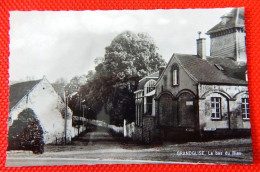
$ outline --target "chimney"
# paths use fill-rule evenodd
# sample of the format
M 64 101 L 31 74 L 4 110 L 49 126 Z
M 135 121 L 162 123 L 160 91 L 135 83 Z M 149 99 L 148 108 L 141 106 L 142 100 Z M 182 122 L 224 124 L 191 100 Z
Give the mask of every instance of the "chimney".
M 198 32 L 199 36 L 199 38 L 197 40 L 197 55 L 201 57 L 200 58 L 205 60 L 206 58 L 206 38 L 200 38 L 200 36 L 201 32 Z
M 160 77 L 162 73 L 166 67 L 167 66 L 160 66 L 159 69 L 159 77 Z

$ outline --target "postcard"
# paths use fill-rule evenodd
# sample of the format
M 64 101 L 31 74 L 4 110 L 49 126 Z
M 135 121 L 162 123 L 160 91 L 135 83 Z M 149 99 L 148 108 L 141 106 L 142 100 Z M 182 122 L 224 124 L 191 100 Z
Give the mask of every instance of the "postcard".
M 9 102 L 7 166 L 77 165 L 110 164 L 253 164 L 253 153 L 251 143 L 251 132 L 247 69 L 245 18 L 245 8 L 239 8 L 143 10 L 49 11 L 11 11 L 10 15 Z

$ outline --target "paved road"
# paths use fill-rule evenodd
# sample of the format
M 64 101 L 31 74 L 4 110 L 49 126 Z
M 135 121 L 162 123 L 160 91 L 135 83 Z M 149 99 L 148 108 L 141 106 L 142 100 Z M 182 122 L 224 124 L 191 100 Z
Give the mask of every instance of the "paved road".
M 28 165 L 26 166 L 49 165 L 66 165 L 89 164 L 131 164 L 160 163 L 217 163 L 242 163 L 246 164 L 252 161 L 251 139 L 232 139 L 219 141 L 203 142 L 192 142 L 180 144 L 166 142 L 162 145 L 150 145 L 152 146 L 139 145 L 132 142 L 124 143 L 117 137 L 113 136 L 104 130 L 99 130 L 87 133 L 79 139 L 74 141 L 71 145 L 58 146 L 52 145 L 46 145 L 44 154 L 36 155 L 29 151 L 8 151 L 7 166 L 21 166 Z

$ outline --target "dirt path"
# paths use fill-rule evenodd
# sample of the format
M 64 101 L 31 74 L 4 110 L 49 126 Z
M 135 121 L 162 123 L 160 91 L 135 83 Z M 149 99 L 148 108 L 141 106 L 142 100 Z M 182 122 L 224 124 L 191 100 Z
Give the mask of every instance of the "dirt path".
M 29 151 L 8 151 L 7 165 L 10 166 L 35 165 L 47 165 L 86 164 L 102 164 L 106 163 L 109 164 L 118 163 L 122 164 L 155 163 L 218 163 L 222 164 L 233 163 L 238 163 L 247 164 L 252 162 L 252 155 L 251 140 L 250 138 L 244 139 L 231 139 L 206 142 L 189 142 L 180 144 L 168 142 L 161 145 L 142 145 L 131 142 L 121 142 L 119 138 L 111 135 L 110 133 L 102 129 L 98 129 L 94 131 L 86 133 L 70 145 L 46 145 L 44 154 L 36 155 Z

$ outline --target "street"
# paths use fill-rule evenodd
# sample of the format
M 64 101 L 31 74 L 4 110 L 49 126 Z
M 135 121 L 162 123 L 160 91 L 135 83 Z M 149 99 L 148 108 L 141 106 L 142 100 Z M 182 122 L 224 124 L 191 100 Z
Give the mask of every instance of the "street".
M 252 158 L 251 138 L 243 139 L 231 139 L 206 142 L 190 142 L 179 144 L 181 143 L 166 142 L 161 145 L 144 145 L 136 144 L 130 141 L 126 143 L 122 141 L 119 137 L 113 136 L 105 130 L 97 129 L 97 130 L 86 133 L 78 139 L 73 141 L 73 143 L 69 145 L 46 145 L 44 154 L 36 155 L 29 151 L 7 151 L 7 166 L 27 166 L 50 165 L 68 165 L 91 164 L 140 164 L 151 163 L 149 164 L 165 163 L 169 164 L 174 163 L 217 163 L 221 164 L 236 163 L 248 164 L 252 162 Z

